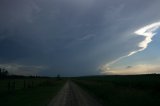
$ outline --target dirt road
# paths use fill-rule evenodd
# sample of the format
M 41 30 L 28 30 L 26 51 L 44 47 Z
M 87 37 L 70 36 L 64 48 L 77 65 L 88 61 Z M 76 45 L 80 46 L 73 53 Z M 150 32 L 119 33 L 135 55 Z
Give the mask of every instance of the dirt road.
M 48 106 L 103 106 L 101 105 L 92 97 L 71 81 L 67 81 L 65 85 L 57 95 L 49 104 Z

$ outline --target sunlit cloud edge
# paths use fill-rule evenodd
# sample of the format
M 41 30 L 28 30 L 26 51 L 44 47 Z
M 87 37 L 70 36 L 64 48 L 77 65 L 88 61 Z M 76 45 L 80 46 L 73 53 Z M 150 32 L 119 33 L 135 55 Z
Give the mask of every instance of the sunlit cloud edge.
M 141 49 L 135 50 L 131 52 L 127 55 L 120 57 L 117 59 L 113 61 L 111 61 L 111 62 L 101 66 L 100 67 L 99 69 L 102 71 L 100 72 L 104 74 L 111 70 L 110 66 L 111 66 L 122 59 L 133 55 L 144 50 L 148 47 L 149 43 L 153 42 L 152 41 L 152 38 L 156 35 L 156 31 L 160 26 L 160 22 L 157 22 L 150 24 L 143 27 L 135 31 L 134 34 L 137 36 L 143 36 L 146 38 L 138 44 L 138 47 Z

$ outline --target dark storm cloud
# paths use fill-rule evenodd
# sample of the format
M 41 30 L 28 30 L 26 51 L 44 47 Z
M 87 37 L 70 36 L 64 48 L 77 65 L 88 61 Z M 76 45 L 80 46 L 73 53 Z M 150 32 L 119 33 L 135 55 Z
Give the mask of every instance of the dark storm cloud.
M 0 0 L 0 46 L 1 50 L 0 55 L 0 60 L 1 64 L 16 64 L 24 66 L 43 66 L 48 67 L 43 71 L 39 71 L 39 74 L 48 75 L 54 75 L 59 73 L 65 75 L 75 75 L 94 74 L 98 74 L 98 67 L 116 59 L 127 54 L 132 51 L 138 49 L 137 44 L 143 40 L 144 40 L 144 37 L 134 35 L 133 32 L 139 28 L 145 25 L 159 20 L 160 15 L 158 11 L 160 2 L 157 0 L 150 1 L 150 0 L 105 0 L 47 0 L 16 0 L 12 1 L 8 0 Z

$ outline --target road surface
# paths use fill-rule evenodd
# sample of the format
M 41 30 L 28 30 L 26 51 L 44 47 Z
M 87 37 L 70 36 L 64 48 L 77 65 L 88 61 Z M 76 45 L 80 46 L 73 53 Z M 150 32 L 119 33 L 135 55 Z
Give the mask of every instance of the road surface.
M 63 88 L 61 90 L 51 101 L 48 106 L 103 106 L 101 105 L 92 97 L 71 81 L 67 81 Z

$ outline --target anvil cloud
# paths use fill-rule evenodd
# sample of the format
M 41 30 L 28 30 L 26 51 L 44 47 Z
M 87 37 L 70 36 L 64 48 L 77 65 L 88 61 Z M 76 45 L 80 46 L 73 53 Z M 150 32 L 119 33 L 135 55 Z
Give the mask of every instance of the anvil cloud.
M 118 59 L 134 54 L 147 48 L 148 45 L 154 37 L 154 32 L 159 26 L 154 22 L 159 22 L 160 18 L 159 9 L 160 0 L 157 0 L 109 0 L 43 0 L 0 0 L 0 46 L 1 50 L 0 55 L 0 61 L 1 67 L 15 67 L 13 72 L 17 74 L 25 74 L 29 72 L 29 74 L 45 75 L 49 75 L 54 76 L 58 74 L 66 76 L 89 75 L 98 74 L 102 74 L 99 67 L 106 66 L 104 65 L 109 64 Z M 30 71 L 32 66 L 34 71 Z

